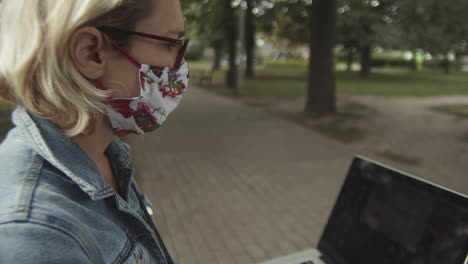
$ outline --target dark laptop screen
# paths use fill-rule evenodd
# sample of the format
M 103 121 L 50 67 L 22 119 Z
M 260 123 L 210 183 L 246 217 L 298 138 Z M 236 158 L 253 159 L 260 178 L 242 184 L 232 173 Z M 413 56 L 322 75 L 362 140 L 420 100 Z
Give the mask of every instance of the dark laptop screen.
M 455 193 L 415 178 L 357 157 L 352 165 L 335 206 L 319 243 L 319 249 L 337 263 L 359 264 L 463 264 L 468 251 L 468 199 Z

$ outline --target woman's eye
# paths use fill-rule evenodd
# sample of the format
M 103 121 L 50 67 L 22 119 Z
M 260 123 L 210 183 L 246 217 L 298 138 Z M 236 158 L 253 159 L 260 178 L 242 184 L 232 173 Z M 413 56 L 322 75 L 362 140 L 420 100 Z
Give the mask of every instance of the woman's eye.
M 166 46 L 170 51 L 173 47 L 174 48 L 178 45 L 172 44 L 171 44 L 167 43 L 169 44 L 164 44 L 164 46 Z

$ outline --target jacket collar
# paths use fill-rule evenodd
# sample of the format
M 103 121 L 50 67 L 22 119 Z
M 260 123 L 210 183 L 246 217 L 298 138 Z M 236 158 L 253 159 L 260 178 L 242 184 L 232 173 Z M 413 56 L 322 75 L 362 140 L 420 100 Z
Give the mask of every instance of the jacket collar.
M 79 146 L 63 133 L 64 132 L 50 121 L 28 113 L 24 108 L 18 107 L 12 114 L 13 124 L 25 134 L 30 142 L 33 149 L 46 160 L 61 171 L 75 183 L 94 200 L 102 199 L 113 195 L 112 187 L 106 182 L 99 172 L 95 164 Z M 115 137 L 105 152 L 111 161 L 127 167 L 130 161 L 130 151 L 129 146 Z

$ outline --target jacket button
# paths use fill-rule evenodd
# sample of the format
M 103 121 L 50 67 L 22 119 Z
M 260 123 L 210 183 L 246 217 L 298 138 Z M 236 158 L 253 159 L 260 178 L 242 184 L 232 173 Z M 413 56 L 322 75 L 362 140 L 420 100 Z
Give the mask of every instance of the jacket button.
M 151 207 L 147 206 L 146 208 L 148 212 L 152 217 L 154 213 Z

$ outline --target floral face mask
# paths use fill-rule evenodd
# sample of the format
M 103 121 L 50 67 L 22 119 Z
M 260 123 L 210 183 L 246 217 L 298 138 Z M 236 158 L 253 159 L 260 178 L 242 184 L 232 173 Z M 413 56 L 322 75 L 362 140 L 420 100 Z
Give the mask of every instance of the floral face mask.
M 175 109 L 181 101 L 182 95 L 186 90 L 188 86 L 189 74 L 188 64 L 185 62 L 177 68 L 152 66 L 144 64 L 141 64 L 115 44 L 111 43 L 134 64 L 139 68 L 140 96 L 133 98 L 110 98 L 108 102 L 109 106 L 107 113 L 115 134 L 120 136 L 132 133 L 137 134 L 153 131 L 161 126 Z M 98 81 L 95 81 L 98 87 L 103 89 L 103 85 Z

